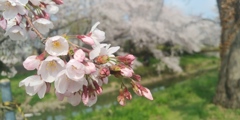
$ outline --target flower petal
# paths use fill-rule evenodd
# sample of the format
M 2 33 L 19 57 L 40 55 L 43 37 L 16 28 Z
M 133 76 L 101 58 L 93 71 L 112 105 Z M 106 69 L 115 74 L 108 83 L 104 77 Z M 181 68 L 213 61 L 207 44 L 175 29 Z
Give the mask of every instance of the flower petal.
M 73 94 L 72 96 L 68 97 L 68 101 L 71 105 L 76 106 L 81 102 L 81 95 L 78 93 Z
M 44 83 L 38 92 L 38 95 L 40 99 L 43 98 L 46 92 L 47 87 L 45 83 Z

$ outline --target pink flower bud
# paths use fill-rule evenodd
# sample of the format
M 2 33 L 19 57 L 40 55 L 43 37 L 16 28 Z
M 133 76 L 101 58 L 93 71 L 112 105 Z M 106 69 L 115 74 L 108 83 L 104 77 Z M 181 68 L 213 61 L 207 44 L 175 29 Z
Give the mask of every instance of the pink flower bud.
M 154 100 L 153 99 L 152 95 L 149 89 L 145 87 L 144 87 L 138 83 L 136 82 L 131 81 L 133 82 L 131 82 L 133 89 L 133 90 L 136 94 L 140 96 L 144 96 L 146 98 L 150 100 Z
M 143 91 L 143 96 L 148 99 L 150 100 L 154 100 L 153 99 L 151 92 L 148 88 L 144 88 L 147 90 L 145 91 Z
M 81 40 L 86 44 L 90 45 L 94 45 L 95 44 L 93 39 L 91 37 L 84 35 L 77 35 L 77 38 Z
M 96 81 L 93 81 L 93 84 L 95 88 L 95 90 L 97 94 L 101 94 L 102 92 L 102 87 L 100 87 Z
M 132 99 L 132 95 L 131 94 L 126 87 L 123 92 L 124 97 L 128 100 L 131 100 Z
M 94 62 L 97 64 L 104 64 L 108 62 L 109 60 L 109 56 L 107 55 L 101 55 L 103 56 L 99 56 L 94 59 Z
M 44 18 L 49 20 L 50 19 L 50 15 L 46 12 L 43 10 L 42 11 L 43 15 L 40 16 L 40 18 Z
M 74 56 L 74 60 L 75 59 L 80 62 L 84 62 L 83 61 L 85 58 L 85 53 L 80 49 L 79 49 L 75 52 Z
M 44 60 L 45 54 L 45 52 L 41 53 L 38 57 L 37 55 L 37 59 L 42 60 L 40 61 Z
M 125 106 L 125 102 L 126 104 L 124 96 L 120 95 L 117 97 L 117 101 L 118 101 L 120 105 Z
M 58 5 L 59 5 L 63 4 L 63 0 L 52 0 Z
M 102 68 L 100 68 L 99 75 L 101 78 L 104 78 L 110 75 L 110 72 L 108 68 L 104 67 Z
M 84 85 L 83 88 L 83 92 L 81 98 L 82 98 L 82 102 L 85 104 L 87 104 L 89 100 L 89 94 L 87 86 Z
M 118 94 L 117 101 L 118 101 L 120 105 L 125 106 L 126 101 L 125 103 L 124 92 L 124 90 L 122 89 L 119 90 L 119 96 Z
M 133 74 L 131 78 L 136 81 L 140 82 L 141 80 L 141 76 L 137 74 Z
M 120 62 L 122 62 L 127 65 L 132 65 L 134 60 L 135 60 L 135 56 L 132 55 L 132 54 L 128 54 L 124 56 L 119 56 L 117 57 Z
M 124 67 L 126 68 L 121 68 L 120 72 L 121 70 L 121 75 L 125 77 L 132 77 L 133 73 L 133 70 L 130 68 Z

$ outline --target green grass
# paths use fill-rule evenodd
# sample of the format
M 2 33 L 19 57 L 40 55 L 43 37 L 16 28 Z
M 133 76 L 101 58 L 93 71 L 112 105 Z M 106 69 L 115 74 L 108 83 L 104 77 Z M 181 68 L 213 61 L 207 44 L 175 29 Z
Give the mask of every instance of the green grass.
M 197 76 L 167 88 L 163 91 L 158 91 L 153 93 L 154 99 L 152 102 L 142 97 L 134 97 L 133 100 L 129 101 L 125 107 L 118 105 L 111 106 L 110 108 L 103 109 L 89 113 L 82 113 L 75 117 L 75 120 L 81 120 L 79 119 L 90 120 L 236 120 L 240 119 L 240 110 L 236 110 L 226 109 L 216 106 L 211 102 L 214 95 L 217 82 L 217 70 L 215 69 L 205 74 Z
M 181 57 L 181 61 L 180 65 L 183 66 L 184 70 L 188 70 L 195 69 L 196 64 L 197 65 L 203 67 L 203 68 L 209 65 L 209 64 L 214 65 L 216 65 L 218 60 L 218 58 L 214 57 L 210 57 L 200 54 L 195 54 L 191 55 L 185 55 Z M 11 87 L 14 101 L 21 103 L 23 103 L 29 95 L 26 94 L 25 89 L 24 87 L 18 87 L 19 82 L 29 76 L 32 75 L 36 74 L 36 71 L 31 71 L 29 72 L 19 72 L 15 77 L 10 79 L 11 81 Z M 135 70 L 135 73 L 140 74 L 143 78 L 143 80 L 148 80 L 145 78 L 153 77 L 157 75 L 154 66 L 141 66 Z M 56 98 L 53 92 L 49 93 L 51 94 L 46 94 L 46 95 L 43 99 L 39 99 L 37 95 L 33 96 L 29 103 L 31 105 L 33 105 L 37 103 L 38 102 L 47 101 Z M 115 78 L 112 75 L 109 79 L 109 83 L 108 85 L 103 85 L 104 89 L 106 89 L 110 87 L 110 84 L 114 86 L 113 87 L 118 89 L 120 84 L 121 79 Z M 151 59 L 151 64 L 152 64 L 159 62 L 155 59 Z M 169 73 L 167 74 L 171 74 L 173 73 Z M 163 74 L 161 75 L 164 75 L 164 71 Z M 2 78 L 1 75 L 0 78 Z M 1 103 L 1 98 L 0 101 Z
M 181 56 L 180 65 L 183 69 L 184 71 L 193 70 L 191 69 L 196 69 L 196 66 L 198 66 L 197 70 L 198 69 L 201 69 L 209 66 L 218 64 L 219 62 L 219 58 L 213 56 L 209 56 L 202 54 L 199 53 L 195 54 L 185 55 Z

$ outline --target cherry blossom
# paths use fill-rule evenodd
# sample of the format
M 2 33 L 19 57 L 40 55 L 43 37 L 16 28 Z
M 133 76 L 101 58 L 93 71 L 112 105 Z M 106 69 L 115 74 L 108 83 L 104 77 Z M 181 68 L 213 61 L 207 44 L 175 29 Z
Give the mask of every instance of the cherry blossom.
M 38 75 L 42 75 L 41 76 L 46 82 L 50 82 L 50 83 L 54 81 L 56 78 L 59 72 L 63 70 L 65 66 L 65 63 L 60 58 L 52 56 L 48 56 L 44 61 L 43 60 L 38 70 Z
M 54 27 L 52 22 L 48 20 L 43 18 L 40 18 L 36 20 L 33 22 L 33 24 L 40 33 L 45 34 L 49 32 L 49 29 L 52 29 Z
M 34 76 L 30 76 L 26 78 L 19 83 L 19 87 L 24 86 L 25 86 L 26 90 L 26 93 L 32 96 L 33 95 L 35 95 L 37 93 L 39 97 L 39 98 L 43 98 L 46 92 L 47 88 L 46 84 L 45 83 L 41 78 L 41 77 L 37 75 L 32 75 Z
M 97 26 L 101 23 L 99 22 L 98 22 L 94 24 L 91 29 L 90 34 L 91 34 L 90 37 L 94 40 L 95 44 L 97 44 L 101 42 L 105 39 L 105 32 L 98 29 Z
M 74 59 L 78 60 L 79 62 L 83 62 L 83 61 L 85 58 L 85 53 L 80 49 L 78 49 L 74 54 Z
M 35 55 L 34 55 L 27 57 L 27 58 L 23 63 L 24 68 L 28 70 L 33 70 L 38 68 L 40 64 L 41 60 L 36 57 L 38 56 Z
M 96 23 L 92 26 L 91 31 L 87 34 L 89 35 L 77 35 L 77 38 L 81 40 L 85 43 L 93 46 L 99 45 L 101 41 L 102 42 L 105 38 L 105 32 L 102 31 L 98 29 L 97 30 L 97 26 L 101 23 L 99 22 Z
M 50 55 L 55 56 L 67 55 L 68 53 L 69 46 L 67 41 L 64 37 L 60 36 L 55 36 L 47 39 L 45 49 Z
M 54 1 L 50 0 L 42 0 L 42 3 L 43 1 L 46 5 L 45 8 L 43 8 L 47 13 L 52 14 L 56 14 L 59 10 L 59 9 Z
M 18 13 L 22 15 L 26 14 L 26 10 L 25 10 L 24 6 L 27 4 L 28 0 L 2 0 L 0 3 L 0 4 L 2 8 L 0 9 L 4 10 L 2 14 L 5 19 L 10 19 L 15 17 L 15 15 L 16 17 Z
M 23 28 L 22 28 L 19 26 L 15 26 L 11 27 L 11 28 L 7 30 L 6 35 L 10 35 L 8 36 L 13 40 L 26 40 L 28 37 L 27 31 Z
M 109 57 L 116 57 L 112 54 L 116 52 L 121 48 L 118 46 L 114 47 L 110 47 L 111 44 L 100 44 L 94 48 L 93 49 L 89 54 L 89 57 L 91 60 L 97 57 L 98 56 L 107 55 Z
M 71 97 L 70 95 L 67 100 L 71 105 L 76 106 L 81 102 L 81 94 L 77 92 L 72 94 L 71 93 Z
M 85 68 L 83 64 L 74 59 L 71 59 L 66 65 L 66 73 L 69 78 L 73 80 L 78 81 L 84 77 L 85 73 Z
M 82 80 L 76 81 L 71 79 L 66 75 L 66 71 L 64 70 L 62 71 L 58 74 L 57 79 L 55 82 L 55 87 L 57 91 L 58 92 L 63 94 L 67 91 L 71 93 L 73 93 L 79 91 L 81 89 L 82 89 L 83 84 L 84 85 L 87 85 L 87 81 L 84 79 L 80 79 Z

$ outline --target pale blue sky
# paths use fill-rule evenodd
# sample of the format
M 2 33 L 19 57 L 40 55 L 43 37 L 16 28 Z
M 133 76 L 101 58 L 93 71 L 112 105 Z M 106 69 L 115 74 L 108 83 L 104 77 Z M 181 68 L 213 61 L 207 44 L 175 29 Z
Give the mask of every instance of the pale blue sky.
M 218 15 L 217 7 L 216 7 L 217 5 L 216 0 L 164 0 L 165 4 L 167 5 L 174 6 L 178 7 L 184 11 L 185 13 L 193 15 L 197 15 L 202 14 L 203 17 L 210 18 L 216 18 Z

